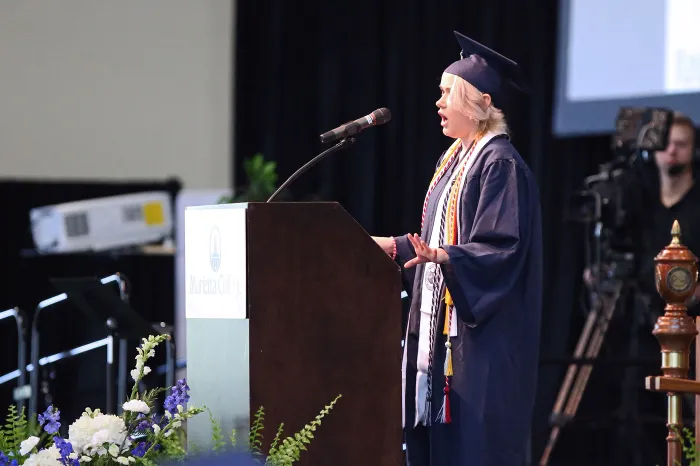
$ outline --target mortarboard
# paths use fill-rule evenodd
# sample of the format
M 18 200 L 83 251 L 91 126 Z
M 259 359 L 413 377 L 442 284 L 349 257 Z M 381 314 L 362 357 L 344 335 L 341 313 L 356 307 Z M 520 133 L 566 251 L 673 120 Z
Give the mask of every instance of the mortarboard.
M 461 48 L 460 55 L 461 59 L 453 63 L 445 69 L 445 72 L 461 77 L 483 93 L 491 95 L 493 101 L 500 101 L 502 91 L 507 84 L 527 93 L 530 91 L 526 83 L 518 64 L 514 61 L 456 31 L 453 31 Z

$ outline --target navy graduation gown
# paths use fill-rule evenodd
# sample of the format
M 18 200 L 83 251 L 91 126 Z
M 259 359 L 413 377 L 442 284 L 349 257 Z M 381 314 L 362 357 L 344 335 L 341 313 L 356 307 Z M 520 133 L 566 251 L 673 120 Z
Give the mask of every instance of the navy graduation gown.
M 505 135 L 493 139 L 485 145 L 474 161 L 461 194 L 461 244 L 443 247 L 450 257 L 448 263 L 441 266 L 445 283 L 453 298 L 456 312 L 458 335 L 452 338 L 453 372 L 450 398 L 452 422 L 444 425 L 434 419 L 442 406 L 444 381 L 443 366 L 446 351 L 442 331 L 444 320 L 444 300 L 439 310 L 438 331 L 432 346 L 436 363 L 432 365 L 431 426 L 415 425 L 416 375 L 423 265 L 407 270 L 402 266 L 416 254 L 406 236 L 397 237 L 397 261 L 402 267 L 411 302 L 406 342 L 405 424 L 408 466 L 520 466 L 524 464 L 529 436 L 537 382 L 542 291 L 542 259 L 541 214 L 538 189 L 533 175 Z M 429 200 L 422 238 L 428 243 L 439 198 L 447 183 L 449 172 L 435 188 Z

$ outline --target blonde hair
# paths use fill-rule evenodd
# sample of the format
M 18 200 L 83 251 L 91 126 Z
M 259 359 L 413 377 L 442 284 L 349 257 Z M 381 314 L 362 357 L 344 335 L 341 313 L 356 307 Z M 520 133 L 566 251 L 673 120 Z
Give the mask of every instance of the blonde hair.
M 447 99 L 450 104 L 461 113 L 473 120 L 477 121 L 477 132 L 480 134 L 485 134 L 489 132 L 506 133 L 509 131 L 505 117 L 502 111 L 494 106 L 492 103 L 487 107 L 483 94 L 471 84 L 459 76 L 449 74 L 453 79 L 450 92 Z

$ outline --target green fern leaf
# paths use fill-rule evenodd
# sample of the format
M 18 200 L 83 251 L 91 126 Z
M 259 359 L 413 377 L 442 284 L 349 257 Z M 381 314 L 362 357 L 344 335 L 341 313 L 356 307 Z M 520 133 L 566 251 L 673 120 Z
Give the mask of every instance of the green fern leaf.
M 263 437 L 261 432 L 264 428 L 264 408 L 262 405 L 257 411 L 254 417 L 254 421 L 250 431 L 249 446 L 253 452 L 259 452 L 261 448 L 262 444 L 262 439 Z
M 213 450 L 216 451 L 224 447 L 225 443 L 223 439 L 223 433 L 220 424 L 211 411 L 207 407 L 207 411 L 209 415 L 209 418 L 212 431 L 212 438 Z
M 310 444 L 314 437 L 313 433 L 321 423 L 322 419 L 330 412 L 341 396 L 339 395 L 316 416 L 312 422 L 306 425 L 298 432 L 293 434 L 289 437 L 282 439 L 283 433 L 283 424 L 280 425 L 269 449 L 268 453 L 268 457 L 265 464 L 268 466 L 292 466 L 295 462 L 299 460 L 303 451 L 308 451 L 306 445 Z M 251 438 L 257 438 L 257 435 L 253 435 L 253 431 L 257 431 L 262 424 L 254 422 L 251 431 Z M 255 445 L 255 441 L 251 441 L 251 444 Z
M 234 447 L 235 447 L 237 443 L 236 440 L 236 430 L 235 427 L 232 431 L 230 438 L 231 445 Z
M 17 407 L 14 405 L 10 405 L 8 409 L 8 414 L 6 419 L 6 423 L 3 430 L 5 435 L 7 451 L 18 451 L 22 440 L 24 440 L 22 432 L 18 432 L 19 428 L 17 422 L 18 418 Z
M 277 446 L 283 433 L 284 425 L 285 424 L 281 423 L 278 428 L 277 432 L 271 444 L 270 451 L 271 452 L 276 451 Z

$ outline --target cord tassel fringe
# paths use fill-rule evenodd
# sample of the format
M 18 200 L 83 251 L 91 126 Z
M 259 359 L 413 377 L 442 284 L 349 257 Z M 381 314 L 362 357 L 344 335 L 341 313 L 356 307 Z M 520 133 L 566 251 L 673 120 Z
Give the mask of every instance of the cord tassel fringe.
M 440 412 L 440 419 L 442 423 L 447 424 L 451 424 L 451 416 L 450 399 L 449 395 L 450 391 L 449 381 L 446 377 L 446 384 L 443 391 L 444 392 L 443 403 Z

